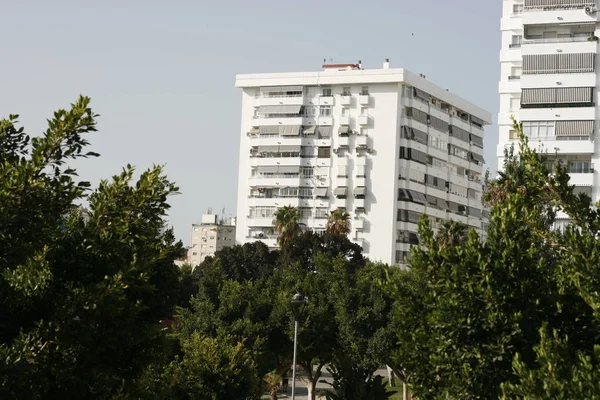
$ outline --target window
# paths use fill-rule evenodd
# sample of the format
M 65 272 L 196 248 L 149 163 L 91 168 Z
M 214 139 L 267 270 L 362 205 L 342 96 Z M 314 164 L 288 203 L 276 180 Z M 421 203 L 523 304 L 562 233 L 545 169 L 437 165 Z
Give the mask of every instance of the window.
M 449 189 L 450 193 L 461 197 L 465 197 L 466 198 L 468 194 L 468 189 L 465 187 L 455 184 L 451 182 L 450 184 L 450 188 Z
M 518 135 L 516 130 L 510 130 L 509 133 L 509 139 L 518 139 Z
M 364 95 L 368 96 L 369 94 L 369 87 L 367 86 L 363 86 L 361 90 L 361 95 L 366 96 Z
M 290 188 L 284 188 L 280 189 L 279 194 L 280 197 L 298 197 L 298 188 L 288 187 Z
M 299 188 L 299 197 L 302 198 L 312 198 L 313 192 L 313 188 L 307 187 L 303 187 Z
M 466 150 L 460 148 L 453 145 L 451 145 L 450 148 L 450 152 L 449 154 L 460 158 L 468 160 L 469 156 L 469 152 Z
M 197 232 L 199 231 L 199 228 L 194 228 L 194 231 Z
M 298 210 L 301 216 L 301 218 L 306 219 L 311 218 L 312 216 L 312 209 L 308 207 L 300 207 Z
M 318 219 L 327 219 L 329 215 L 329 212 L 327 208 L 316 208 L 315 211 L 315 218 Z
M 396 253 L 396 260 L 395 260 L 397 264 L 402 264 L 406 263 L 407 259 L 409 262 L 411 257 L 410 252 L 409 252 L 397 250 Z
M 323 88 L 322 91 L 322 97 L 332 97 L 332 89 L 330 88 Z
M 320 108 L 320 116 L 331 116 L 332 110 L 332 106 L 328 105 L 321 105 Z
M 436 168 L 441 169 L 445 171 L 449 170 L 448 169 L 447 163 L 434 157 L 429 157 L 428 160 L 428 164 Z
M 397 221 L 404 222 L 408 222 L 417 224 L 421 218 L 421 214 L 417 212 L 408 210 L 398 209 L 397 216 Z
M 418 245 L 419 243 L 418 237 L 417 233 L 411 232 L 404 230 L 397 230 L 397 235 L 396 242 L 399 243 L 407 243 L 415 245 Z
M 447 142 L 441 139 L 439 139 L 431 135 L 429 135 L 428 140 L 428 145 L 439 150 L 446 151 L 447 149 Z
M 368 113 L 368 107 L 361 107 L 361 115 L 367 115 Z
M 364 127 L 361 127 L 359 131 L 360 133 L 360 135 L 367 135 L 368 133 L 368 129 Z
M 512 38 L 510 47 L 512 48 L 516 48 L 521 47 L 522 39 L 522 35 L 513 35 Z M 522 5 L 521 6 L 522 8 Z
M 301 171 L 302 177 L 307 178 L 312 178 L 314 175 L 314 167 L 302 167 Z
M 318 150 L 318 158 L 329 158 L 331 157 L 330 152 L 331 154 L 331 148 L 329 147 L 319 147 Z
M 523 121 L 523 131 L 524 135 L 530 138 L 546 138 L 555 136 L 555 121 Z
M 308 117 L 312 117 L 316 116 L 317 112 L 317 111 L 316 107 L 312 106 L 305 106 L 304 109 L 303 116 Z
M 514 15 L 518 15 L 522 14 L 524 6 L 523 4 L 514 4 L 513 7 L 513 13 Z
M 342 108 L 342 116 L 349 116 L 349 108 Z
M 350 87 L 344 87 L 343 89 L 342 96 L 350 96 L 351 94 L 351 92 Z
M 513 111 L 518 111 L 520 108 L 520 104 L 521 100 L 520 97 L 518 98 L 511 98 L 510 101 L 510 110 Z
M 364 165 L 357 165 L 356 170 L 356 176 L 359 177 L 366 177 L 366 166 Z

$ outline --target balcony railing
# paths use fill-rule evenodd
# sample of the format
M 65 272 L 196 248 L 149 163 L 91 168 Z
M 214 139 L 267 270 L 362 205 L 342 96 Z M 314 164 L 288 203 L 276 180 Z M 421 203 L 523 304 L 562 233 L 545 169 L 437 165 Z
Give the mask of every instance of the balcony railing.
M 509 48 L 512 49 L 519 48 L 521 47 L 521 43 L 511 43 L 513 44 L 509 44 Z
M 254 97 L 258 99 L 261 98 L 286 98 L 303 97 L 303 92 L 292 92 L 288 93 L 262 93 L 258 95 Z
M 576 36 L 562 37 L 549 38 L 529 39 L 524 39 L 522 44 L 531 44 L 552 43 L 575 42 L 595 41 L 593 34 L 591 35 Z
M 263 114 L 261 115 L 257 115 L 253 116 L 253 119 L 260 119 L 279 118 L 300 118 L 305 116 L 302 114 Z
M 520 80 L 521 78 L 521 76 L 519 75 L 510 75 L 512 76 L 508 76 L 508 80 Z
M 593 0 L 525 0 L 524 5 L 524 10 L 534 10 L 538 9 L 545 10 L 566 9 L 575 8 L 594 7 L 597 3 Z

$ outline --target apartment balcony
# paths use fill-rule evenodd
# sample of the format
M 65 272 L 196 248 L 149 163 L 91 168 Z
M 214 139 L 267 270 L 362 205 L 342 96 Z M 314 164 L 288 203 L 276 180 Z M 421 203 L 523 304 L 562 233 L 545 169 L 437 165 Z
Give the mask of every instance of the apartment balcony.
M 341 116 L 338 118 L 340 126 L 341 125 L 350 125 L 350 120 L 351 122 L 350 116 L 346 116 Z
M 347 187 L 348 185 L 348 181 L 349 181 L 348 177 L 342 176 L 338 176 L 335 181 L 337 187 Z
M 365 220 L 361 219 L 353 219 L 355 220 L 351 220 L 351 225 L 354 229 L 359 230 L 363 230 L 365 226 Z
M 452 155 L 448 155 L 448 159 L 452 164 L 460 166 L 467 169 L 472 169 L 470 164 L 468 160 Z
M 587 172 L 583 173 L 569 173 L 570 179 L 570 184 L 577 186 L 594 186 L 594 172 L 592 168 Z
M 354 185 L 356 187 L 366 187 L 366 178 L 364 177 L 356 177 L 354 181 L 355 182 Z
M 303 145 L 301 136 L 259 136 L 254 137 L 251 142 L 252 146 L 276 146 L 280 145 L 285 146 L 299 146 Z
M 292 96 L 288 97 L 257 97 L 253 99 L 253 106 L 257 107 L 269 105 L 303 105 L 305 101 L 305 97 L 301 96 Z
M 566 53 L 598 53 L 598 42 L 594 40 L 588 40 L 588 36 L 581 38 L 577 37 L 571 38 L 553 38 L 529 40 L 524 40 L 521 50 L 521 55 L 542 54 L 553 54 L 559 52 Z
M 569 74 L 565 73 L 557 74 L 527 74 L 521 76 L 520 85 L 526 88 L 544 88 L 561 86 L 564 87 L 596 87 L 596 74 L 592 72 L 593 73 L 583 73 Z
M 318 103 L 320 105 L 333 105 L 334 103 L 334 97 L 332 96 L 321 96 L 320 98 L 319 96 Z
M 592 3 L 595 8 L 595 1 L 590 2 L 586 1 L 576 1 L 581 8 L 576 8 L 564 9 L 568 7 L 567 5 L 561 9 L 560 8 L 544 10 L 541 8 L 526 8 L 523 13 L 522 18 L 522 25 L 537 25 L 556 24 L 558 21 L 561 24 L 575 24 L 582 25 L 586 23 L 593 23 L 597 21 L 597 14 L 593 13 L 587 14 L 583 8 L 585 3 Z
M 471 126 L 468 121 L 461 118 L 455 115 L 453 115 L 450 120 L 450 124 L 457 127 L 467 131 L 468 132 L 472 131 L 471 130 Z
M 249 227 L 272 227 L 273 225 L 273 217 L 250 217 L 250 215 L 247 219 L 247 223 Z
M 596 120 L 595 111 L 595 107 L 566 107 L 564 108 L 534 108 L 520 109 L 519 114 L 520 119 L 526 121 L 571 120 Z
M 370 147 L 369 142 L 369 136 L 365 135 L 359 135 L 357 136 L 356 137 L 356 141 L 355 143 L 357 148 L 359 148 L 366 149 Z
M 299 156 L 295 157 L 275 157 L 271 158 L 263 157 L 250 157 L 250 166 L 270 166 L 274 165 L 289 166 L 300 165 L 303 159 Z
M 449 213 L 448 214 L 448 218 L 451 220 L 461 222 L 465 224 L 468 224 L 468 217 L 465 215 L 459 215 L 451 212 Z
M 337 141 L 337 147 L 340 148 L 347 148 L 349 147 L 349 143 L 350 141 L 348 136 L 338 136 Z
M 270 187 L 274 188 L 281 187 L 295 187 L 299 186 L 300 180 L 300 176 L 291 177 L 288 175 L 274 175 L 267 177 L 256 177 L 250 178 L 249 183 L 251 187 Z
M 363 198 L 355 198 L 353 202 L 354 207 L 357 208 L 364 208 L 365 206 L 365 199 Z
M 352 102 L 352 97 L 349 95 L 341 95 L 340 100 L 340 104 L 343 106 L 347 106 L 347 107 L 351 106 Z
M 565 155 L 586 154 L 594 154 L 594 144 L 590 139 L 580 140 L 555 140 L 555 138 L 547 138 L 541 139 L 529 138 L 529 147 L 537 149 L 543 148 L 543 151 L 549 154 Z
M 304 119 L 301 115 L 293 115 L 287 116 L 283 116 L 274 118 L 266 118 L 259 116 L 254 117 L 252 125 L 254 126 L 271 125 L 303 125 Z
M 362 126 L 366 126 L 369 125 L 370 117 L 369 115 L 359 115 L 357 118 L 357 123 Z
M 358 103 L 361 105 L 367 105 L 367 107 L 370 103 L 370 96 L 367 94 L 362 94 L 358 96 Z

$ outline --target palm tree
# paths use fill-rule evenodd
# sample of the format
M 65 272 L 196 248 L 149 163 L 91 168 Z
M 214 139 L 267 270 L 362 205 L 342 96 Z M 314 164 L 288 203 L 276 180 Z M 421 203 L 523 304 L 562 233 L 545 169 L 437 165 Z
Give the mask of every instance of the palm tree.
M 290 206 L 285 206 L 278 209 L 277 210 L 274 215 L 273 225 L 275 230 L 278 234 L 277 242 L 283 248 L 286 243 L 292 238 L 300 235 L 301 231 L 299 223 L 301 215 L 297 207 Z
M 468 227 L 463 223 L 456 221 L 449 220 L 443 223 L 437 235 L 437 239 L 438 245 L 442 248 L 447 246 L 452 247 L 461 246 L 465 244 L 468 238 Z
M 344 208 L 339 208 L 330 213 L 327 223 L 326 228 L 326 232 L 333 235 L 342 236 L 347 235 L 350 231 L 350 216 Z

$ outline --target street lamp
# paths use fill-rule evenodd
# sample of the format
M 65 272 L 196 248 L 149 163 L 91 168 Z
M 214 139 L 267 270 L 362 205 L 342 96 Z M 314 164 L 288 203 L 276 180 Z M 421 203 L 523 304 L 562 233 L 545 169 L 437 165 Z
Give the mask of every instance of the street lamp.
M 292 394 L 291 399 L 295 400 L 295 385 L 297 357 L 297 346 L 298 324 L 298 317 L 301 306 L 307 303 L 307 298 L 300 293 L 296 293 L 292 298 L 291 302 L 292 308 L 294 315 L 294 348 L 293 352 L 292 389 Z

